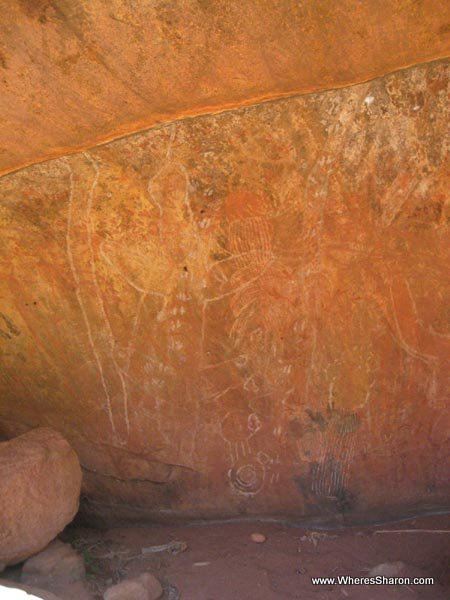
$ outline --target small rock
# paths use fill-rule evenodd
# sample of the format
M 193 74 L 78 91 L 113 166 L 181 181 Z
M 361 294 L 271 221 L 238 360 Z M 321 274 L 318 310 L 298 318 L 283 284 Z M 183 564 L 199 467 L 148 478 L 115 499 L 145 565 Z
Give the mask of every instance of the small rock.
M 44 589 L 54 593 L 65 600 L 87 600 L 91 597 L 85 579 L 85 568 L 83 558 L 68 544 L 55 540 L 44 550 L 26 561 L 22 569 L 21 582 Z
M 159 581 L 154 576 L 149 573 L 143 573 L 138 577 L 124 581 L 107 589 L 103 596 L 104 600 L 157 600 L 162 596 L 163 590 Z
M 85 580 L 86 573 L 83 558 L 68 544 L 63 543 L 59 540 L 55 540 L 44 550 L 26 561 L 22 570 L 21 581 L 27 584 L 45 588 L 49 583 L 56 584 L 67 584 Z
M 256 533 L 252 533 L 250 537 L 253 542 L 258 543 L 263 543 L 266 541 L 266 537 L 264 534 L 258 533 L 254 532 Z
M 128 580 L 115 585 L 107 589 L 103 596 L 104 600 L 148 600 L 149 596 L 145 586 L 139 580 Z
M 397 561 L 397 562 L 382 563 L 372 568 L 369 572 L 369 576 L 384 576 L 388 578 L 397 577 L 407 577 L 412 580 L 421 578 L 425 579 L 429 577 L 433 577 L 433 575 L 423 569 L 412 564 Z M 400 600 L 403 598 L 409 600 L 420 596 L 420 600 L 448 600 L 448 594 L 445 589 L 435 577 L 433 585 L 414 585 L 404 586 L 404 595 L 397 589 L 398 599 Z
M 369 575 L 374 577 L 378 576 L 393 577 L 397 577 L 405 569 L 406 565 L 400 561 L 395 562 L 387 563 L 382 563 L 374 567 L 369 571 Z

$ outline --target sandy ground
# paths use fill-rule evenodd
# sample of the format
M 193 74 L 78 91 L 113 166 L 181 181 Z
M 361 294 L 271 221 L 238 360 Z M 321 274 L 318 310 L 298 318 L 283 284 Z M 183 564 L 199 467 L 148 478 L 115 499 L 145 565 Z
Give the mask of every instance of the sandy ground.
M 100 591 L 107 581 L 131 576 L 148 569 L 165 584 L 167 598 L 180 596 L 184 600 L 254 600 L 297 599 L 308 600 L 369 599 L 438 598 L 450 598 L 450 533 L 431 533 L 427 531 L 450 531 L 450 516 L 417 519 L 378 527 L 328 531 L 309 530 L 271 523 L 237 523 L 182 527 L 160 527 L 122 528 L 100 532 L 84 529 L 71 530 L 66 534 L 73 544 L 84 551 L 92 586 Z M 416 574 L 435 578 L 441 586 L 416 586 L 397 588 L 390 586 L 312 586 L 310 577 L 343 575 L 364 576 L 377 564 L 402 560 Z M 177 554 L 167 552 L 142 554 L 142 548 L 164 544 L 173 541 L 185 541 L 188 549 Z M 260 532 L 266 536 L 266 541 L 261 544 L 250 541 L 251 532 Z M 393 533 L 381 533 L 391 529 Z M 406 533 L 395 533 L 407 529 Z
M 266 523 L 228 523 L 188 526 L 149 526 L 120 528 L 103 531 L 79 527 L 67 529 L 62 537 L 83 553 L 88 573 L 88 584 L 94 598 L 100 598 L 108 585 L 146 571 L 153 573 L 164 585 L 164 599 L 203 600 L 273 600 L 278 599 L 329 600 L 438 600 L 450 598 L 450 515 L 415 519 L 376 527 L 329 530 L 306 529 L 284 524 Z M 435 586 L 388 586 L 312 585 L 311 576 L 331 577 L 339 575 L 367 576 L 370 569 L 381 563 L 403 561 L 409 576 L 435 577 Z M 187 545 L 186 550 L 176 553 L 168 551 L 145 553 L 141 549 L 183 540 Z M 254 543 L 250 537 L 254 531 L 266 536 L 265 543 Z

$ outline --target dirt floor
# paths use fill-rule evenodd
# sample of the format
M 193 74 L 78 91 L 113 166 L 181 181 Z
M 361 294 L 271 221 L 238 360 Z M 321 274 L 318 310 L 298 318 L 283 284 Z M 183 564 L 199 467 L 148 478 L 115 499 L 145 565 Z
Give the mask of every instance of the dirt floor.
M 163 526 L 118 528 L 102 531 L 84 528 L 68 528 L 61 538 L 83 554 L 88 574 L 88 585 L 94 598 L 101 598 L 107 586 L 145 571 L 153 573 L 163 583 L 165 600 L 264 600 L 287 599 L 316 600 L 410 600 L 419 599 L 439 600 L 450 599 L 450 515 L 414 519 L 377 527 L 330 530 L 305 529 L 284 524 L 266 523 L 228 523 L 188 526 Z M 312 585 L 311 577 L 335 577 L 339 575 L 366 576 L 377 564 L 399 562 L 406 563 L 399 576 L 435 577 L 434 586 L 405 585 L 401 586 Z M 266 538 L 263 543 L 255 543 L 250 536 L 255 532 L 263 534 Z M 167 544 L 175 541 L 168 550 L 150 551 L 150 547 Z

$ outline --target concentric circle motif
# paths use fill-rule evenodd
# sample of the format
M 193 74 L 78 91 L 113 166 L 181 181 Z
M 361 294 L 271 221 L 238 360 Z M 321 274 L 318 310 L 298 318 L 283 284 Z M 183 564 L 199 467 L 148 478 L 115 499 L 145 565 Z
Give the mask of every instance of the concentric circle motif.
M 230 483 L 234 490 L 241 494 L 251 496 L 257 494 L 262 488 L 264 484 L 265 474 L 265 467 L 251 457 L 247 456 L 233 465 L 233 466 L 228 472 Z

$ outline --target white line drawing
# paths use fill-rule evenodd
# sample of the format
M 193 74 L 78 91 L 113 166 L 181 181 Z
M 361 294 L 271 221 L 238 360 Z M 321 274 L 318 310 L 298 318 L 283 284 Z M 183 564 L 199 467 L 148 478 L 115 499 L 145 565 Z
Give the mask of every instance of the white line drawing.
M 125 422 L 126 426 L 127 436 L 130 432 L 130 426 L 128 410 L 128 396 L 127 383 L 121 369 L 118 364 L 116 359 L 115 352 L 116 343 L 110 322 L 106 313 L 102 294 L 98 283 L 96 267 L 96 258 L 94 254 L 92 243 L 92 225 L 91 216 L 94 194 L 99 180 L 100 172 L 98 164 L 88 153 L 83 153 L 94 169 L 95 175 L 92 185 L 89 191 L 86 218 L 91 271 L 93 281 L 106 332 L 108 337 L 110 357 L 120 381 Z
M 253 448 L 258 445 L 255 437 L 262 428 L 262 424 L 258 415 L 242 410 L 235 410 L 226 413 L 221 423 L 220 435 L 227 444 L 230 463 L 231 465 L 227 472 L 228 481 L 234 493 L 248 497 L 253 497 L 259 494 L 266 485 L 278 483 L 280 476 L 278 471 L 274 469 L 275 463 L 279 463 L 278 459 L 274 460 L 267 452 L 261 450 L 257 451 Z
M 69 163 L 66 159 L 64 163 L 67 167 L 69 174 L 70 187 L 69 192 L 69 201 L 66 236 L 66 247 L 68 259 L 72 275 L 76 285 L 76 297 L 82 313 L 91 349 L 93 353 L 100 378 L 105 395 L 105 402 L 114 440 L 116 441 L 117 433 L 112 410 L 111 398 L 109 392 L 108 387 L 99 353 L 94 342 L 90 322 L 87 313 L 81 290 L 80 279 L 74 260 L 73 251 L 72 229 L 74 193 L 74 178 L 73 171 Z

